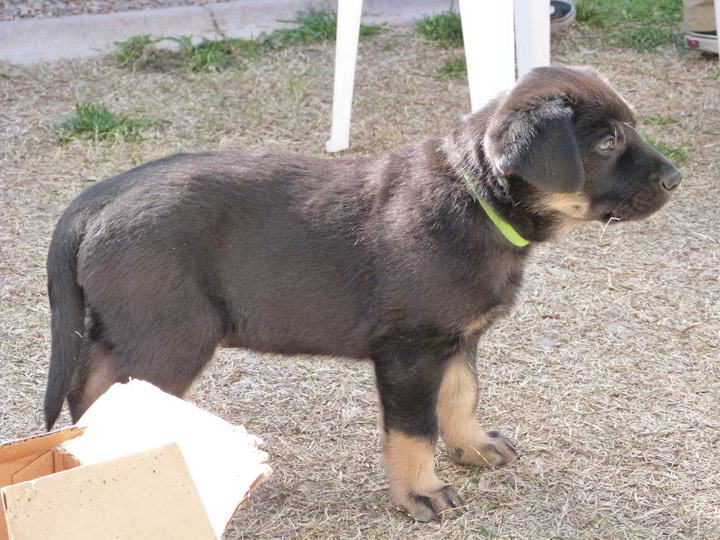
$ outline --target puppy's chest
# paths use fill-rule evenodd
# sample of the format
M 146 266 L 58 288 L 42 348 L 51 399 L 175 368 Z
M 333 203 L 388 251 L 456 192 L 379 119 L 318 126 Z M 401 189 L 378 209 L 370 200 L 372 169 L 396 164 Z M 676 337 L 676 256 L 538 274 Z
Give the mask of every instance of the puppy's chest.
M 509 265 L 489 275 L 485 275 L 474 283 L 474 287 L 466 291 L 469 304 L 460 324 L 462 335 L 470 335 L 484 332 L 489 327 L 497 320 L 507 315 L 511 310 L 521 286 L 522 278 L 522 265 Z
M 480 334 L 487 330 L 495 321 L 505 316 L 509 313 L 511 306 L 509 305 L 499 304 L 488 308 L 481 312 L 469 318 L 461 324 L 460 333 L 464 336 L 470 336 L 476 334 Z

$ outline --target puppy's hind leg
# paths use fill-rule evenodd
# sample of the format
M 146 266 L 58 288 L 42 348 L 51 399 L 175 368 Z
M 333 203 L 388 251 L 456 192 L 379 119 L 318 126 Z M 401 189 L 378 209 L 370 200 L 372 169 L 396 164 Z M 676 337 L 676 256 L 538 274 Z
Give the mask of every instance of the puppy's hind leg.
M 97 341 L 86 336 L 83 341 L 82 348 L 77 370 L 74 375 L 71 389 L 67 397 L 68 405 L 73 423 L 77 422 L 90 406 L 118 380 L 108 348 L 102 341 Z
M 116 382 L 124 383 L 133 378 L 148 381 L 168 393 L 181 397 L 185 394 L 202 370 L 212 358 L 215 350 L 223 335 L 224 329 L 222 315 L 210 302 L 201 302 L 196 296 L 194 304 L 185 303 L 175 310 L 170 309 L 155 313 L 151 323 L 148 318 L 116 317 L 109 309 L 102 318 L 97 313 L 93 313 L 90 327 L 83 345 L 81 360 L 68 400 L 73 421 L 77 421 L 94 402 Z M 194 310 L 181 309 L 183 305 L 192 305 Z

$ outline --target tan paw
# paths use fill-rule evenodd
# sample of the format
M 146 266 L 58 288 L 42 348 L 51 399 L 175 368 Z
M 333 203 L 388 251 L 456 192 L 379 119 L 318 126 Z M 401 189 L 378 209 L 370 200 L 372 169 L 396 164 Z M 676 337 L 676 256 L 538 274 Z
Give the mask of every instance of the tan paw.
M 422 521 L 430 521 L 457 518 L 465 513 L 465 503 L 453 486 L 445 485 L 426 493 L 417 493 L 413 490 L 392 496 L 393 503 L 400 509 L 416 519 Z
M 505 465 L 515 460 L 518 455 L 510 440 L 496 431 L 491 431 L 482 434 L 471 443 L 463 445 L 455 445 L 448 446 L 448 453 L 450 458 L 457 463 L 463 465 L 493 467 Z

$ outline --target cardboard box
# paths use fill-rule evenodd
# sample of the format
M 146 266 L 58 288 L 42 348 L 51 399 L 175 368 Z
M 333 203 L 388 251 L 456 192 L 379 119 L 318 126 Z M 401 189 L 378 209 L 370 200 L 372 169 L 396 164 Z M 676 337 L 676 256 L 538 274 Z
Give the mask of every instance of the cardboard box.
M 248 434 L 241 425 L 236 427 L 178 398 L 168 395 L 146 382 L 132 381 L 124 385 L 115 385 L 90 408 L 76 426 L 39 436 L 0 444 L 0 483 L 2 499 L 0 506 L 0 540 L 36 540 L 43 537 L 58 540 L 100 540 L 105 539 L 210 540 L 220 538 L 236 510 L 256 487 L 272 473 L 264 453 L 258 449 L 260 440 Z

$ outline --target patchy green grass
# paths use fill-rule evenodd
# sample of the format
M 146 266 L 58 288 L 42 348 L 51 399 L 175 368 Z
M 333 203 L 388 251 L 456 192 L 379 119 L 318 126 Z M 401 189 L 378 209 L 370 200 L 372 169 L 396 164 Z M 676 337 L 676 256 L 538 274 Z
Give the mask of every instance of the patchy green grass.
M 449 10 L 434 16 L 426 16 L 415 21 L 414 26 L 415 32 L 428 40 L 437 41 L 446 45 L 462 45 L 463 41 L 462 28 L 460 14 L 453 11 Z
M 104 105 L 87 102 L 76 104 L 76 114 L 54 125 L 54 131 L 63 143 L 73 138 L 88 139 L 96 141 L 118 141 L 122 140 L 135 141 L 142 139 L 142 131 L 148 127 L 168 123 L 167 121 L 155 120 L 143 118 L 134 118 L 129 116 L 116 114 L 107 109 Z
M 324 8 L 316 9 L 312 6 L 306 11 L 296 12 L 296 19 L 287 22 L 295 23 L 295 27 L 276 30 L 269 34 L 263 33 L 253 39 L 243 39 L 227 38 L 213 40 L 205 39 L 195 45 L 189 36 L 152 38 L 148 35 L 134 36 L 123 42 L 114 42 L 117 48 L 116 59 L 123 65 L 142 70 L 152 67 L 183 67 L 196 71 L 219 71 L 232 68 L 241 69 L 248 60 L 255 59 L 272 50 L 284 47 L 305 45 L 335 40 L 337 29 L 337 13 Z M 360 38 L 377 34 L 386 30 L 386 25 L 360 25 Z M 155 45 L 163 41 L 175 41 L 179 46 L 179 52 L 168 52 L 161 54 Z
M 669 43 L 681 48 L 683 41 L 679 26 L 683 15 L 682 0 L 577 0 L 575 3 L 577 11 L 576 21 L 580 24 L 586 24 L 609 30 L 607 40 L 613 44 L 630 47 L 636 50 L 652 50 L 661 45 Z
M 664 126 L 675 124 L 679 122 L 677 119 L 671 117 L 667 117 L 660 115 L 652 115 L 645 117 L 643 117 L 642 122 L 647 125 L 651 125 Z
M 156 67 L 183 67 L 196 71 L 219 71 L 231 68 L 241 68 L 246 60 L 257 58 L 274 47 L 271 37 L 263 33 L 259 37 L 251 40 L 226 38 L 213 40 L 204 39 L 195 45 L 190 36 L 151 38 L 145 35 L 135 36 L 124 42 L 115 42 L 117 49 L 115 57 L 123 65 L 140 70 Z M 154 46 L 163 41 L 172 41 L 178 44 L 180 50 L 175 52 L 165 51 L 161 52 Z
M 464 76 L 467 71 L 466 59 L 464 55 L 462 56 L 452 56 L 446 59 L 443 66 L 440 71 L 440 73 L 436 76 L 436 80 L 445 80 L 451 78 L 459 78 Z
M 307 11 L 296 12 L 296 19 L 282 22 L 294 23 L 296 27 L 276 30 L 271 34 L 278 45 L 286 46 L 303 45 L 328 41 L 335 41 L 337 32 L 337 12 L 323 8 L 319 9 L 309 6 Z M 360 25 L 360 37 L 366 37 L 385 31 L 387 25 Z
M 642 135 L 648 143 L 659 152 L 662 154 L 670 161 L 674 164 L 681 164 L 686 161 L 690 150 L 687 146 L 682 145 L 678 147 L 672 147 L 659 140 L 654 139 L 644 134 Z
M 683 50 L 684 39 L 677 27 L 658 27 L 641 25 L 639 26 L 630 26 L 612 33 L 609 37 L 610 41 L 614 40 L 619 44 L 623 46 L 630 47 L 637 51 L 648 51 L 653 50 L 662 45 L 668 44 L 672 44 L 679 50 Z
M 576 0 L 575 4 L 577 12 L 576 18 L 577 22 L 604 28 L 614 26 L 619 24 L 634 23 L 649 25 L 656 24 L 672 24 L 681 22 L 683 13 L 682 0 Z
M 268 35 L 262 34 L 258 38 L 251 40 L 226 38 L 217 40 L 205 39 L 194 45 L 189 37 L 169 38 L 180 44 L 179 60 L 183 66 L 194 71 L 220 71 L 231 68 L 240 68 L 243 60 L 256 58 L 273 48 Z

